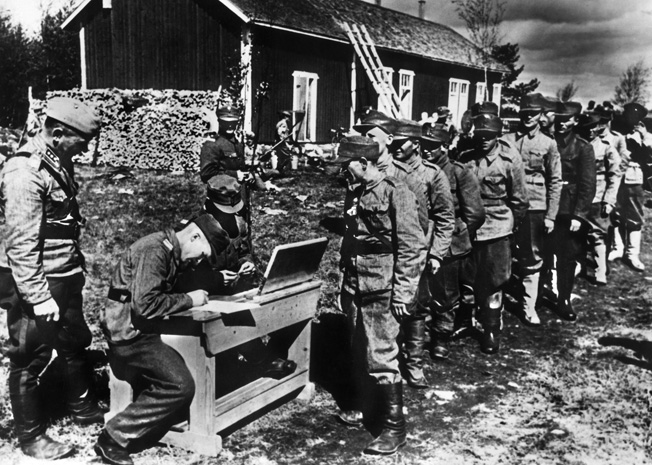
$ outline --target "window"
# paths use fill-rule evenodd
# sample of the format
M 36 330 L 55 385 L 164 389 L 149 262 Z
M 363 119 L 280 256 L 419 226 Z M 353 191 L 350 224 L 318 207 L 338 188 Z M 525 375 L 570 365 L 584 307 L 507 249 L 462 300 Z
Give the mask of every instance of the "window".
M 468 107 L 469 85 L 470 85 L 469 81 L 452 78 L 449 81 L 449 95 L 448 106 L 451 112 L 452 118 L 452 122 L 456 127 L 460 127 L 461 116 Z
M 393 87 L 393 76 L 394 72 L 392 68 L 388 67 L 383 67 L 380 71 L 386 83 L 391 87 Z M 378 110 L 386 114 L 391 115 L 392 113 L 391 109 L 387 105 L 384 99 L 379 96 L 378 99 Z M 391 96 L 388 95 L 388 99 L 391 103 Z
M 415 73 L 413 71 L 400 69 L 399 72 L 399 94 L 401 115 L 407 119 L 411 119 L 412 115 L 413 97 L 413 85 Z
M 499 110 L 501 107 L 501 99 L 502 85 L 499 83 L 493 85 L 493 88 L 492 101 L 498 105 Z
M 298 111 L 305 112 L 304 121 L 295 127 L 294 134 L 295 140 L 302 142 L 307 141 L 314 141 L 316 137 L 317 96 L 317 83 L 319 78 L 317 74 L 300 71 L 293 72 L 294 83 L 293 104 L 293 110 Z M 296 120 L 291 123 L 296 123 Z
M 485 82 L 478 82 L 476 85 L 476 94 L 475 103 L 481 103 L 485 101 L 486 87 L 486 86 Z

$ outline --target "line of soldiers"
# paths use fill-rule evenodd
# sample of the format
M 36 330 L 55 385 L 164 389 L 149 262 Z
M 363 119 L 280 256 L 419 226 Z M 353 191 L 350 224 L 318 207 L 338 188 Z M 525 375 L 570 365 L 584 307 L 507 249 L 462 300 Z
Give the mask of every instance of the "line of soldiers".
M 474 331 L 473 316 L 481 327 L 480 350 L 488 355 L 499 352 L 505 294 L 526 326 L 541 326 L 537 311 L 545 301 L 561 318 L 574 322 L 577 318 L 571 299 L 578 263 L 582 263 L 594 284 L 606 284 L 608 230 L 618 200 L 620 204 L 620 229 L 626 228 L 627 262 L 636 270 L 644 269 L 638 257 L 643 214 L 640 209 L 643 180 L 641 165 L 648 166 L 650 138 L 642 122 L 646 110 L 639 104 L 627 104 L 621 117 L 627 137 L 610 130 L 614 109 L 604 104 L 583 113 L 580 103 L 554 101 L 536 93 L 522 98 L 517 131 L 504 135 L 496 104 L 489 102 L 475 104 L 465 115 L 462 132 L 452 141 L 445 125 L 393 119 L 380 112 L 369 109 L 352 129 L 361 135 L 350 135 L 341 142 L 335 163 L 341 165 L 347 181 L 344 217 L 346 228 L 341 249 L 342 286 L 340 303 L 348 321 L 353 366 L 350 397 L 340 404 L 339 421 L 354 428 L 368 423 L 380 425 L 379 434 L 365 449 L 365 453 L 390 455 L 406 443 L 406 425 L 403 409 L 402 379 L 415 390 L 429 387 L 423 372 L 423 356 L 426 346 L 426 321 L 430 318 L 430 356 L 438 360 L 450 356 L 450 338 Z M 619 191 L 623 170 L 626 188 Z M 625 169 L 620 162 L 630 153 Z

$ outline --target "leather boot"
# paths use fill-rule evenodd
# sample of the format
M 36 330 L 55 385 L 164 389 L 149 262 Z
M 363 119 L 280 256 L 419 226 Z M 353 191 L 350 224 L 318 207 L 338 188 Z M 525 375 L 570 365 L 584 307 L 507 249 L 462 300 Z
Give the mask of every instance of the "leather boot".
M 474 303 L 465 303 L 463 300 L 455 311 L 454 328 L 451 338 L 454 339 L 459 339 L 470 335 L 474 331 L 473 318 L 473 312 L 475 305 Z
M 382 428 L 380 435 L 371 442 L 364 450 L 364 454 L 385 455 L 390 455 L 396 453 L 398 449 L 406 444 L 406 423 L 403 411 L 403 405 L 402 386 L 400 382 L 393 384 L 381 384 L 376 386 L 380 405 Z
M 625 252 L 625 261 L 634 271 L 641 272 L 645 271 L 645 265 L 641 262 L 639 257 L 640 253 L 642 231 L 628 231 L 627 233 L 628 241 L 627 248 Z
M 558 271 L 558 287 L 557 314 L 562 318 L 568 321 L 575 321 L 577 317 L 571 302 L 571 298 L 575 277 L 573 272 L 574 266 L 574 262 L 560 264 Z
M 529 326 L 540 326 L 541 322 L 537 313 L 536 308 L 537 299 L 538 299 L 539 282 L 540 272 L 533 273 L 523 276 L 523 316 L 525 324 Z
M 484 331 L 481 338 L 480 344 L 480 348 L 483 353 L 491 355 L 499 353 L 500 343 L 500 327 L 484 327 Z
M 431 340 L 430 353 L 430 357 L 433 359 L 446 360 L 450 355 L 449 342 L 450 336 L 446 334 L 438 333 L 433 333 Z
M 112 465 L 133 465 L 133 462 L 129 454 L 127 449 L 121 446 L 104 430 L 102 430 L 94 447 L 95 453 L 101 458 L 103 462 Z
M 58 460 L 73 454 L 75 451 L 75 447 L 54 440 L 45 434 L 41 434 L 29 440 L 20 442 L 20 448 L 25 455 L 41 460 Z
M 404 348 L 403 352 L 405 363 L 405 374 L 407 384 L 411 387 L 417 389 L 424 389 L 430 387 L 423 373 L 423 355 L 425 347 L 425 337 L 426 327 L 425 318 L 419 318 L 409 317 L 402 324 L 404 335 Z
M 594 255 L 596 263 L 595 275 L 593 280 L 595 285 L 603 286 L 607 284 L 607 251 L 606 244 L 602 243 L 594 245 Z
M 622 258 L 624 253 L 625 246 L 623 240 L 623 235 L 621 235 L 621 228 L 613 227 L 613 240 L 611 250 L 608 256 L 608 261 L 613 261 Z
M 96 423 L 103 424 L 105 411 L 100 408 L 91 389 L 90 375 L 85 358 L 77 354 L 66 354 L 65 358 L 65 376 L 67 388 L 67 408 L 71 415 L 74 422 L 81 425 L 88 425 Z
M 106 411 L 100 408 L 95 399 L 83 397 L 75 401 L 68 401 L 68 410 L 71 414 L 72 420 L 79 425 L 104 424 L 104 416 Z

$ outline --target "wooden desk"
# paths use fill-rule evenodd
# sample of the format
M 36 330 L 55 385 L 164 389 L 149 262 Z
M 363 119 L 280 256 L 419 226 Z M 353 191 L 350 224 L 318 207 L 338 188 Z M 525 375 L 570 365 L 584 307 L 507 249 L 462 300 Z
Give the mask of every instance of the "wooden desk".
M 288 395 L 296 394 L 299 399 L 309 401 L 314 392 L 314 386 L 309 380 L 311 320 L 315 316 L 321 281 L 312 281 L 257 297 L 255 290 L 233 296 L 228 299 L 240 302 L 250 301 L 260 306 L 250 311 L 251 317 L 246 326 L 230 326 L 230 318 L 225 318 L 221 314 L 193 309 L 155 323 L 165 342 L 177 350 L 183 357 L 196 383 L 196 393 L 190 408 L 189 421 L 175 427 L 163 438 L 162 442 L 191 450 L 204 455 L 217 456 L 222 448 L 222 439 L 218 433 Z M 216 398 L 215 383 L 217 369 L 214 356 L 244 343 L 281 329 L 296 326 L 298 335 L 289 348 L 288 358 L 297 364 L 296 372 L 282 379 L 260 378 L 220 398 Z M 106 416 L 107 421 L 126 407 L 132 400 L 132 390 L 128 383 L 118 380 L 110 373 L 111 402 L 110 411 Z

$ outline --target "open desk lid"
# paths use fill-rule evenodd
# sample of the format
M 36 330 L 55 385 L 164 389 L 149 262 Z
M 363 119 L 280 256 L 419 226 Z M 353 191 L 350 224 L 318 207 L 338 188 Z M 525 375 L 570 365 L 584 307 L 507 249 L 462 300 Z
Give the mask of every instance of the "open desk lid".
M 268 294 L 272 292 L 309 281 L 313 278 L 318 269 L 329 239 L 323 236 L 322 238 L 314 239 L 277 246 L 273 251 L 264 276 L 264 280 L 258 294 Z

